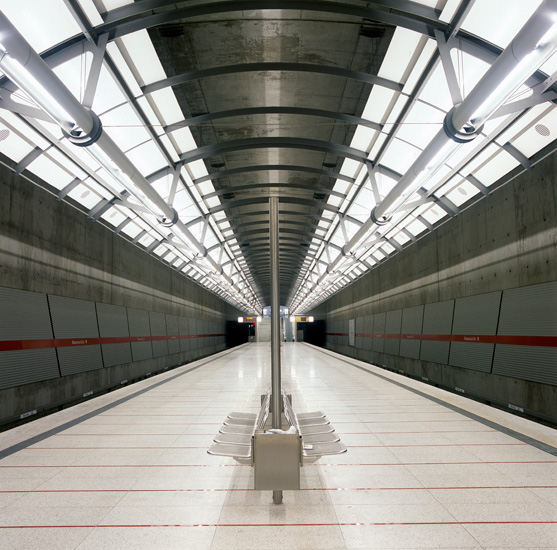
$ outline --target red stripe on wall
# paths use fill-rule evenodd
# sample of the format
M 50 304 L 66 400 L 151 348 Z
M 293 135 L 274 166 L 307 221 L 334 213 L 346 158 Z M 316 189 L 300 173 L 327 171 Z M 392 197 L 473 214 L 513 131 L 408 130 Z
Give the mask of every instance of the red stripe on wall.
M 411 340 L 455 342 L 497 344 L 528 346 L 551 347 L 557 347 L 557 336 L 519 336 L 497 335 L 440 335 L 418 334 L 376 334 L 356 333 L 355 337 L 369 338 Z M 348 333 L 327 333 L 328 336 L 341 336 L 348 337 Z
M 170 340 L 216 337 L 227 336 L 224 332 L 214 334 L 181 335 L 159 336 L 129 337 L 82 338 L 50 339 L 20 340 L 0 341 L 0 351 L 8 351 L 32 349 L 57 348 L 66 347 L 84 346 L 106 344 L 113 344 Z

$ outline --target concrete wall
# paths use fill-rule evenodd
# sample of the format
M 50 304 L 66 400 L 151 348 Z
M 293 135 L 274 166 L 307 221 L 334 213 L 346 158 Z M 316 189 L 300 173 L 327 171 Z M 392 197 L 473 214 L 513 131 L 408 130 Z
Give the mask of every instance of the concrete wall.
M 546 283 L 557 281 L 557 205 L 556 156 L 552 155 L 538 163 L 533 170 L 520 174 L 511 181 L 391 258 L 311 312 L 317 318 L 327 318 L 327 347 L 346 355 L 377 364 L 420 378 L 426 378 L 432 383 L 471 395 L 504 407 L 517 407 L 527 414 L 557 422 L 557 395 L 555 382 L 543 383 L 530 380 L 526 368 L 536 368 L 538 352 L 545 354 L 547 380 L 555 380 L 557 376 L 557 353 L 554 345 L 544 348 L 515 346 L 514 354 L 526 350 L 524 370 L 511 376 L 498 375 L 492 368 L 485 372 L 376 351 L 381 346 L 371 344 L 366 337 L 357 337 L 355 346 L 348 346 L 348 319 L 362 319 L 364 324 L 372 315 L 418 306 L 454 301 L 461 298 L 501 291 L 508 304 L 529 292 L 545 292 L 547 299 L 537 302 L 538 311 L 531 311 L 532 319 L 544 321 L 531 336 L 557 337 L 557 286 Z M 357 324 L 356 333 L 366 333 Z M 514 312 L 516 319 L 522 314 Z
M 0 287 L 65 297 L 150 311 L 194 320 L 201 333 L 209 327 L 224 334 L 226 304 L 222 300 L 96 222 L 86 218 L 83 213 L 0 165 Z M 40 411 L 82 396 L 85 392 L 101 390 L 126 379 L 130 381 L 224 349 L 224 339 L 204 338 L 193 349 L 145 360 L 0 390 L 0 422 L 34 410 Z M 0 341 L 11 339 L 0 333 Z

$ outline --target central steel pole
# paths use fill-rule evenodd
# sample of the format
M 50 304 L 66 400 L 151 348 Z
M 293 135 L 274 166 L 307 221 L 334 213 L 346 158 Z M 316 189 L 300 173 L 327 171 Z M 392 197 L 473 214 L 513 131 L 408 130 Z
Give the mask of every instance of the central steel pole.
M 282 429 L 281 415 L 282 411 L 281 400 L 281 376 L 280 353 L 280 327 L 279 278 L 279 251 L 278 224 L 279 220 L 278 197 L 270 197 L 269 202 L 270 237 L 270 261 L 271 283 L 271 360 L 272 388 L 272 425 L 273 429 Z M 282 503 L 282 490 L 273 490 L 273 501 L 276 505 Z

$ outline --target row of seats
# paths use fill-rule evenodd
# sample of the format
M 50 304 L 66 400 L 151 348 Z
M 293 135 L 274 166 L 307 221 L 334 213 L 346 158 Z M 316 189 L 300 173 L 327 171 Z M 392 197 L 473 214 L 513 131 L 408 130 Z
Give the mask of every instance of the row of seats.
M 252 461 L 252 440 L 257 430 L 264 430 L 269 415 L 271 395 L 270 388 L 262 398 L 262 404 L 259 413 L 230 412 L 227 416 L 207 453 L 212 455 L 233 457 L 240 462 Z M 310 463 L 324 455 L 338 454 L 346 452 L 346 447 L 340 440 L 333 427 L 323 412 L 319 411 L 296 414 L 286 391 L 282 389 L 282 397 L 284 414 L 290 428 L 294 427 L 296 431 L 302 438 L 302 457 Z

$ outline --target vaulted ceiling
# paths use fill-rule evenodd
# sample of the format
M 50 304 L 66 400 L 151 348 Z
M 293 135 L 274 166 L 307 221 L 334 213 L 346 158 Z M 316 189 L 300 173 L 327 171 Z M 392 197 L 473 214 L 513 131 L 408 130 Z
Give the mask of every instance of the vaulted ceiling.
M 146 251 L 247 312 L 257 312 L 270 303 L 269 196 L 279 197 L 280 303 L 302 313 L 389 258 L 496 188 L 512 170 L 531 168 L 531 157 L 553 142 L 557 119 L 552 76 L 557 68 L 553 37 L 547 53 L 474 129 L 468 119 L 456 129 L 450 125 L 474 101 L 473 90 L 490 94 L 489 74 L 496 61 L 506 65 L 505 49 L 532 15 L 546 19 L 557 11 L 549 1 L 494 0 L 270 1 L 240 0 L 189 1 L 63 0 L 12 2 L 0 0 L 0 9 L 74 96 L 97 115 L 105 132 L 124 155 L 138 171 L 133 185 L 156 192 L 153 201 L 176 218 L 162 221 L 114 171 L 71 141 L 50 118 L 35 108 L 42 103 L 12 77 L 0 80 L 0 129 L 10 133 L 0 144 L 4 162 L 20 173 L 32 173 L 35 180 Z M 433 160 L 444 151 L 444 138 L 452 149 L 431 169 Z

